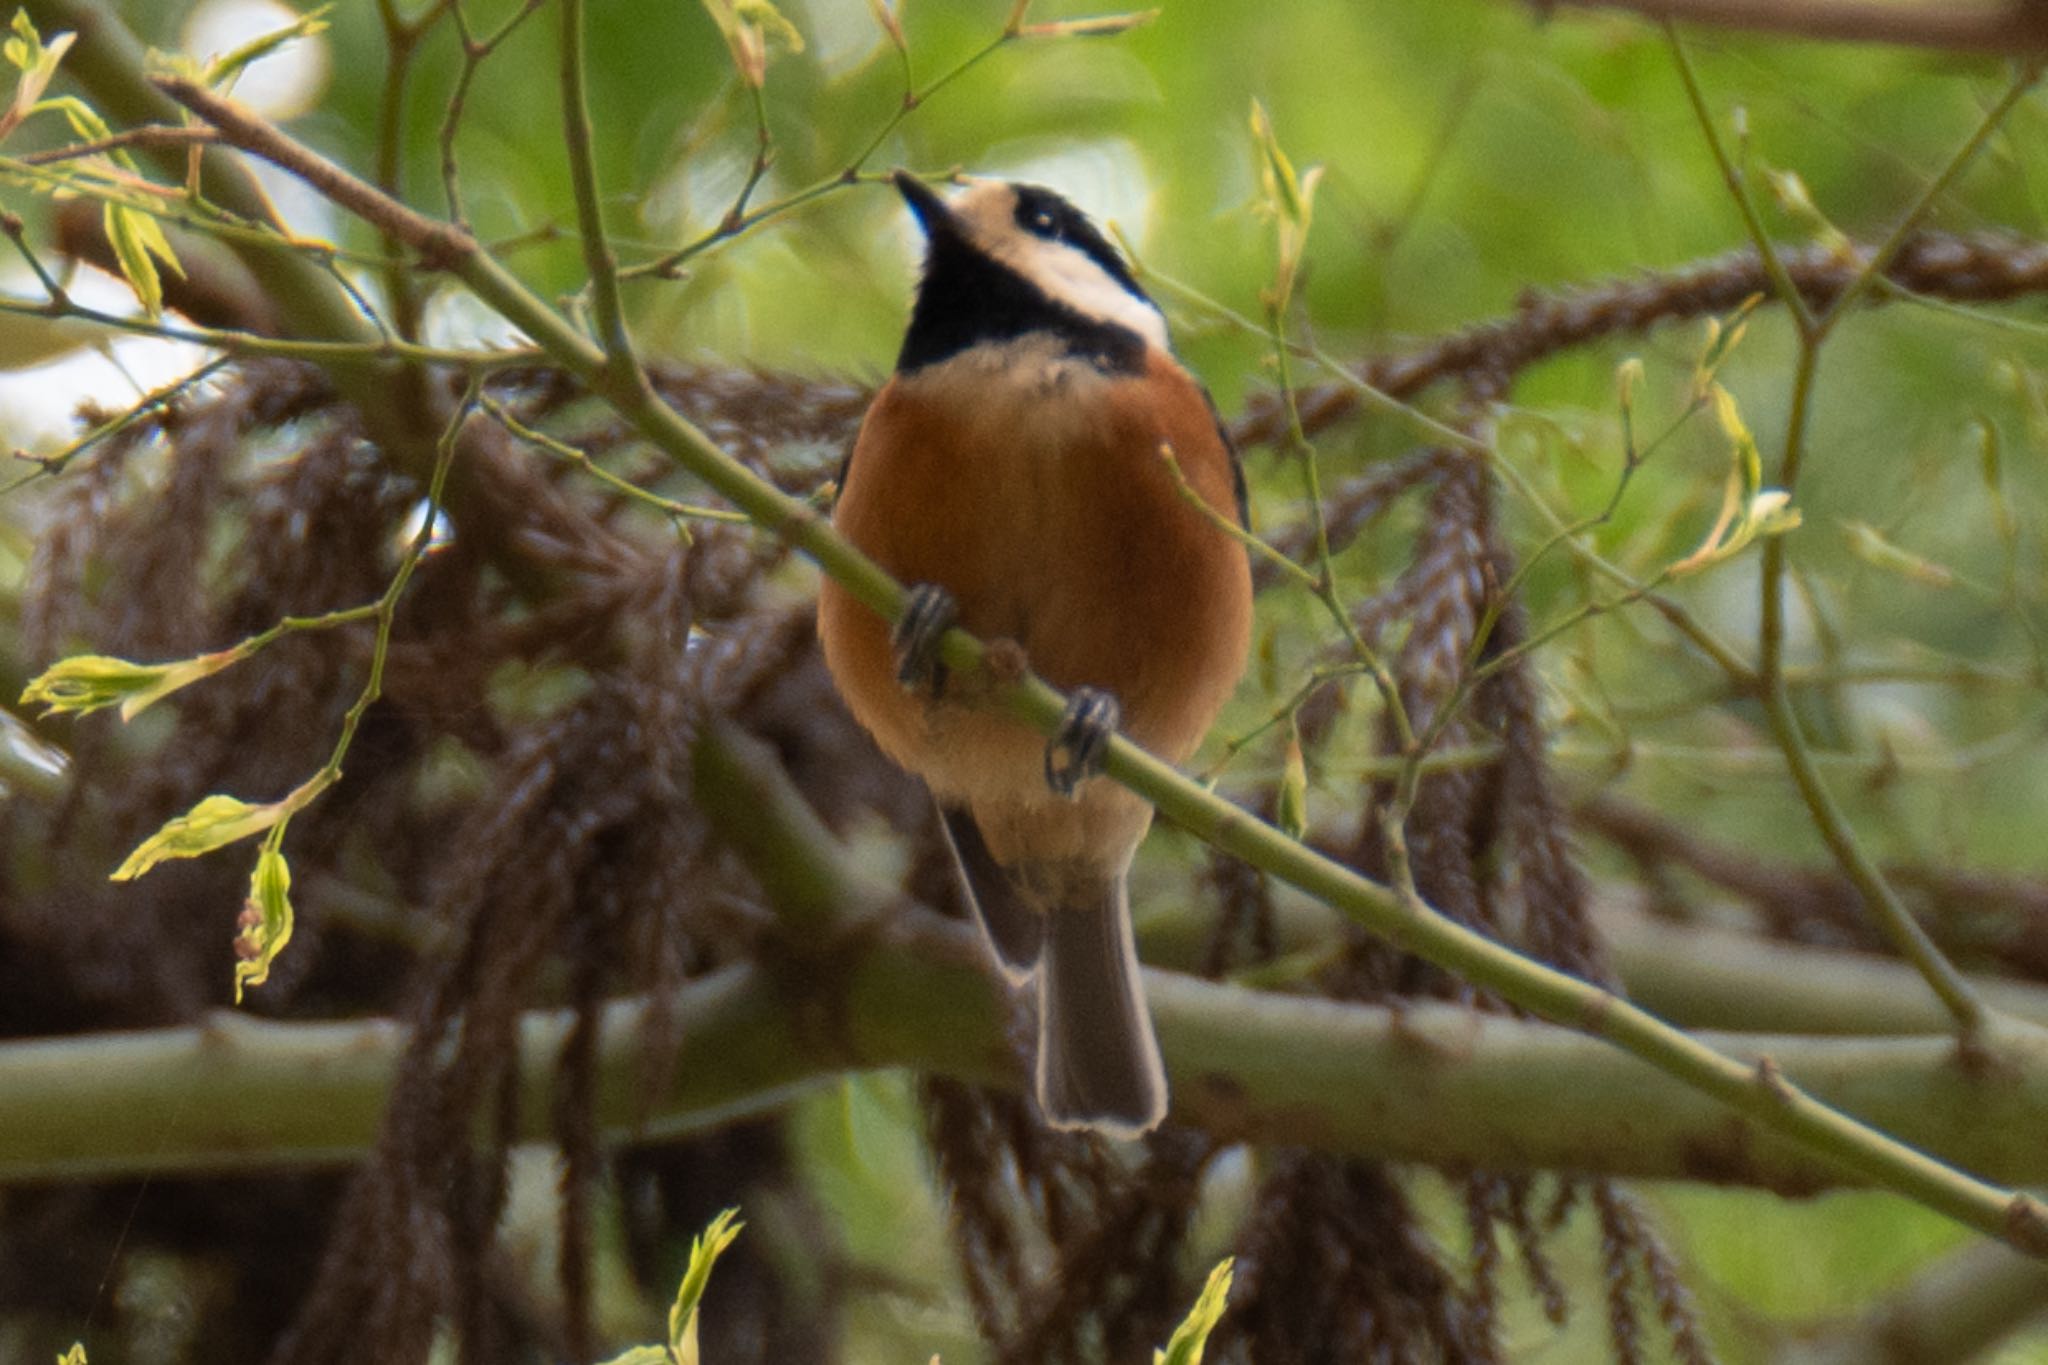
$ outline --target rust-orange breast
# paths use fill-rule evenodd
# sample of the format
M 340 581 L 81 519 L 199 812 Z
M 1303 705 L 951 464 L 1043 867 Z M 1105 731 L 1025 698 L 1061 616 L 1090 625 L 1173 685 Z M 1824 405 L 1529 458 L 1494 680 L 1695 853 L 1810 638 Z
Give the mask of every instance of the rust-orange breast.
M 834 519 L 839 530 L 903 582 L 936 582 L 955 594 L 964 628 L 987 638 L 1008 637 L 1023 646 L 1033 668 L 1056 685 L 1105 687 L 1122 702 L 1125 732 L 1161 757 L 1178 762 L 1196 746 L 1240 674 L 1250 635 L 1250 583 L 1244 549 L 1177 490 L 1161 448 L 1170 447 L 1189 484 L 1214 513 L 1236 518 L 1232 462 L 1198 385 L 1170 359 L 1155 354 L 1142 376 L 1119 378 L 1026 346 L 892 379 L 865 418 Z M 820 624 L 829 664 L 851 709 L 899 762 L 934 779 L 956 764 L 987 762 L 995 755 L 955 752 L 972 731 L 948 726 L 948 752 L 935 752 L 929 704 L 904 692 L 894 680 L 885 624 L 829 582 L 821 597 Z M 1030 754 L 1041 743 L 1003 721 Z

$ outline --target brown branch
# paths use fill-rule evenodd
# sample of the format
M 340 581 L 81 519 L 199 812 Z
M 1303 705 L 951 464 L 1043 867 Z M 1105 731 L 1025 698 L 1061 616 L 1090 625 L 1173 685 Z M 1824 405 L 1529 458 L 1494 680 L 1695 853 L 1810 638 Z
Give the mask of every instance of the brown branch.
M 14 159 L 28 165 L 45 165 L 83 158 L 131 147 L 166 147 L 217 142 L 219 135 L 213 129 L 156 124 L 150 124 L 126 130 L 106 137 L 25 154 Z
M 1860 913 L 1857 887 L 1833 867 L 1807 867 L 1758 857 L 1753 850 L 1717 844 L 1649 808 L 1603 793 L 1580 802 L 1573 815 L 1581 828 L 1609 842 L 1652 873 L 1679 868 L 1753 906 L 1774 936 L 1797 941 L 1844 942 L 1875 949 L 1880 945 Z M 1884 874 L 1921 900 L 1927 929 L 1948 948 L 1992 958 L 2017 975 L 2040 978 L 2048 972 L 2048 883 L 2035 879 L 1937 867 L 1894 864 Z M 1997 921 L 1998 933 L 1986 932 L 1986 917 Z
M 2002 54 L 2039 52 L 2048 49 L 2048 6 L 2024 0 L 1995 5 L 1959 6 L 1936 0 L 1916 4 L 1870 3 L 1866 0 L 1532 0 L 1532 7 L 1544 14 L 1560 6 L 1627 11 L 1655 20 L 1773 33 L 1817 40 L 1919 47 L 1941 50 Z
M 418 252 L 429 267 L 447 268 L 478 250 L 475 239 L 465 230 L 418 213 L 345 169 L 294 140 L 241 105 L 183 77 L 163 76 L 151 79 L 158 89 L 217 129 L 222 140 L 247 153 L 262 158 L 299 177 L 331 201 Z
M 1771 295 L 1772 285 L 1755 251 L 1746 249 L 1707 260 L 1560 293 L 1525 292 L 1510 316 L 1439 336 L 1407 351 L 1368 359 L 1357 370 L 1363 380 L 1395 398 L 1410 398 L 1439 381 L 1467 376 L 1509 377 L 1554 355 L 1606 337 L 1639 333 L 1665 323 L 1730 311 L 1753 295 Z M 1929 232 L 1910 238 L 1884 270 L 1884 280 L 1903 291 L 1963 302 L 1994 302 L 2048 290 L 2048 243 L 1997 233 L 1955 234 Z M 1822 309 L 1853 282 L 1877 248 L 1860 243 L 1840 252 L 1816 245 L 1780 253 L 1785 270 L 1802 297 Z M 1356 413 L 1361 402 L 1354 388 L 1330 383 L 1298 393 L 1302 424 L 1311 435 Z M 1285 414 L 1276 395 L 1254 398 L 1231 432 L 1241 447 L 1273 443 L 1285 437 Z

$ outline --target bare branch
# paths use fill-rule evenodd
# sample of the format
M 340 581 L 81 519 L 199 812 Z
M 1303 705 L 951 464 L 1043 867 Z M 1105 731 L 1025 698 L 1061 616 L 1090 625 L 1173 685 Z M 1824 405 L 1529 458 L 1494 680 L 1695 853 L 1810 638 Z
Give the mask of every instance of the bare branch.
M 26 164 L 37 165 L 54 164 L 133 147 L 166 147 L 210 143 L 218 140 L 218 134 L 213 129 L 152 124 L 126 130 L 106 137 L 25 154 L 16 159 Z
M 245 107 L 181 76 L 162 76 L 152 81 L 161 91 L 212 125 L 226 142 L 294 174 L 340 206 L 418 252 L 431 268 L 446 269 L 478 250 L 475 240 L 467 231 L 417 213 L 335 163 L 290 138 Z
M 1954 6 L 1933 0 L 1913 4 L 1871 3 L 1866 0 L 1533 0 L 1532 7 L 1545 14 L 1559 7 L 1629 11 L 1653 19 L 1780 34 L 1817 40 L 1919 47 L 1942 50 L 1999 54 L 2036 53 L 2048 50 L 2048 7 L 2025 0 L 2011 0 L 2007 3 Z

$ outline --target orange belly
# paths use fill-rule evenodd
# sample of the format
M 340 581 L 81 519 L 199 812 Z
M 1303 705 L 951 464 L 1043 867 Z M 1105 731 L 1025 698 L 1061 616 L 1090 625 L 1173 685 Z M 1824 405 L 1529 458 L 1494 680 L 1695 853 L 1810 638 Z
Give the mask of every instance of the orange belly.
M 1012 353 L 963 359 L 889 382 L 865 419 L 834 517 L 836 528 L 901 581 L 938 583 L 955 595 L 962 627 L 984 638 L 1008 638 L 1023 647 L 1033 669 L 1059 688 L 1092 685 L 1118 697 L 1127 736 L 1169 762 L 1181 762 L 1197 745 L 1241 673 L 1251 628 L 1250 580 L 1243 548 L 1178 491 L 1159 449 L 1169 443 L 1187 480 L 1212 510 L 1235 520 L 1232 464 L 1198 386 L 1172 362 L 1157 357 L 1142 378 L 1111 379 L 1054 356 Z M 1110 783 L 1089 783 L 1080 802 L 1055 799 L 1043 785 L 1043 738 L 1009 718 L 957 701 L 930 701 L 897 685 L 886 623 L 829 581 L 821 590 L 820 627 L 828 666 L 852 712 L 896 761 L 921 776 L 941 798 L 969 803 L 999 860 L 1127 858 L 1149 821 L 1149 807 Z

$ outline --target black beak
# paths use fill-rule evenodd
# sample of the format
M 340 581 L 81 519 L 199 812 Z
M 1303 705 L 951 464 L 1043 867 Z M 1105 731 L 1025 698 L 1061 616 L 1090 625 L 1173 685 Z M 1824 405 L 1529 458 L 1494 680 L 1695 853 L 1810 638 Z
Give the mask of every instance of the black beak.
M 944 201 L 929 187 L 906 170 L 898 170 L 892 175 L 893 182 L 917 218 L 928 239 L 953 231 L 953 215 Z

